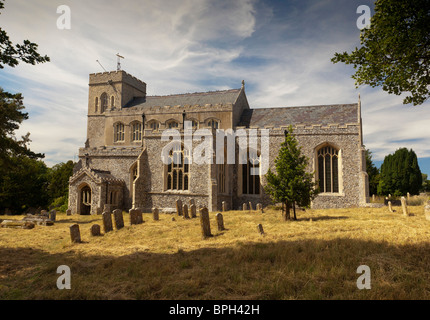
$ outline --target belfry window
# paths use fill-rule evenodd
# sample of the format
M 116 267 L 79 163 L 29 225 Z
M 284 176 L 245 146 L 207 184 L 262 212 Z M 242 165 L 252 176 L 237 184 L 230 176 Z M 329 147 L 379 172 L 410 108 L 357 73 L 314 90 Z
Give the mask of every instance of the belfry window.
M 249 150 L 249 158 L 247 163 L 242 165 L 242 194 L 260 194 L 260 173 L 259 175 L 260 167 L 260 158 L 257 153 L 253 150 Z
M 207 125 L 213 129 L 218 129 L 219 127 L 219 122 L 216 120 L 212 119 L 208 121 Z
M 169 123 L 168 121 L 167 127 L 170 129 L 178 128 L 179 126 L 179 122 L 175 121 L 170 121 Z
M 168 163 L 166 166 L 167 175 L 166 184 L 166 190 L 189 190 L 189 151 L 181 144 L 179 144 L 170 151 L 169 156 Z
M 149 122 L 149 126 L 151 130 L 156 131 L 160 130 L 159 129 L 159 122 L 158 122 L 154 120 L 154 121 Z
M 320 192 L 329 193 L 339 193 L 339 151 L 331 146 L 325 146 L 318 150 L 317 156 L 318 164 L 318 180 Z
M 114 141 L 117 142 L 124 141 L 124 124 L 120 123 L 116 123 L 114 129 Z
M 101 98 L 100 96 L 101 106 L 101 113 L 105 112 L 108 107 L 108 97 L 106 93 L 102 93 Z
M 141 141 L 142 139 L 142 124 L 138 122 L 133 122 L 131 126 L 131 140 L 134 141 Z

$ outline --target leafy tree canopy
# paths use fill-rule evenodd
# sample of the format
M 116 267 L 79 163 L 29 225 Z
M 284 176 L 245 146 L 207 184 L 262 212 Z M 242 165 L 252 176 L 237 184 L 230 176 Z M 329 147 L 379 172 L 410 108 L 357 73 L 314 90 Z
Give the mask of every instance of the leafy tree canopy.
M 429 96 L 430 74 L 429 75 L 430 52 L 430 0 L 377 0 L 375 4 L 375 12 L 369 28 L 363 29 L 360 36 L 362 46 L 349 53 L 336 53 L 332 59 L 334 63 L 340 62 L 353 65 L 356 71 L 352 78 L 356 80 L 356 85 L 382 86 L 383 90 L 391 94 L 399 95 L 403 93 L 410 93 L 402 102 L 406 104 L 421 105 Z

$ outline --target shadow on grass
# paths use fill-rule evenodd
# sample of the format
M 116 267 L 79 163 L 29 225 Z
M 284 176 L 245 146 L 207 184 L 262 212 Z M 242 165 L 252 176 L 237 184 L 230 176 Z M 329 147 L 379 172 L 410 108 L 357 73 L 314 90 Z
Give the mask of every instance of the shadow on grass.
M 336 220 L 349 219 L 349 217 L 345 216 L 320 216 L 316 217 L 312 217 L 308 218 L 301 217 L 297 218 L 296 222 L 297 221 L 310 221 L 311 218 L 313 222 L 314 221 L 329 220 Z
M 76 249 L 85 244 L 76 244 L 63 253 L 51 254 L 43 250 L 28 248 L 0 248 L 0 299 L 144 299 L 205 299 L 267 299 L 271 300 L 300 299 L 430 299 L 430 285 L 428 267 L 430 263 L 430 244 L 394 246 L 387 243 L 352 239 L 313 240 L 242 243 L 234 247 L 216 248 L 205 248 L 189 251 L 181 250 L 174 254 L 155 253 L 140 251 L 121 256 L 79 254 Z M 71 270 L 71 290 L 59 290 L 55 284 L 60 275 L 55 272 L 60 265 L 68 265 Z M 371 271 L 371 290 L 359 290 L 356 285 L 359 275 L 356 269 L 361 265 L 368 265 Z

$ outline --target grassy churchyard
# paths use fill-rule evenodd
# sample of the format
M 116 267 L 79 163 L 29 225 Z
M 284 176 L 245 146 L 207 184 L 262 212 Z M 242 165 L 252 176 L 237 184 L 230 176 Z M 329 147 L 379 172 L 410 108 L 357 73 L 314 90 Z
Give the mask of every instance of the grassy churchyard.
M 280 211 L 273 208 L 264 212 L 230 211 L 223 213 L 226 231 L 217 231 L 215 213 L 210 213 L 212 238 L 202 239 L 199 217 L 187 220 L 174 215 L 160 213 L 160 221 L 154 221 L 151 214 L 143 214 L 144 224 L 130 225 L 129 214 L 124 212 L 125 228 L 105 233 L 98 237 L 91 236 L 90 228 L 94 223 L 103 226 L 101 216 L 70 216 L 58 212 L 54 226 L 36 226 L 32 229 L 0 228 L 0 299 L 214 299 L 430 299 L 430 221 L 426 220 L 423 205 L 409 207 L 410 217 L 403 216 L 401 207 L 393 207 L 397 211 L 391 214 L 387 208 L 359 208 L 297 211 L 298 221 L 282 222 Z M 59 275 L 57 268 L 61 265 L 69 266 L 71 271 L 71 290 L 59 290 L 56 285 Z M 371 288 L 359 290 L 356 284 L 361 274 L 356 271 L 360 265 L 369 266 L 371 274 Z M 71 243 L 69 227 L 75 223 L 79 224 L 82 243 Z M 13 219 L 22 220 L 23 216 L 1 216 L 0 219 Z M 257 224 L 262 224 L 265 232 L 262 236 L 257 230 Z

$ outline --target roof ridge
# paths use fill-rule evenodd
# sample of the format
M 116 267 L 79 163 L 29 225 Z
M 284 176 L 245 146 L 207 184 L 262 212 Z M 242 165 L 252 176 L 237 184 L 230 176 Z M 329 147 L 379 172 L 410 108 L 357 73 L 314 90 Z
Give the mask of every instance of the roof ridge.
M 206 94 L 210 94 L 226 92 L 240 92 L 241 89 L 227 89 L 223 90 L 219 90 L 200 92 L 195 92 L 181 93 L 165 95 L 149 95 L 146 97 L 171 97 L 178 96 L 191 95 Z

